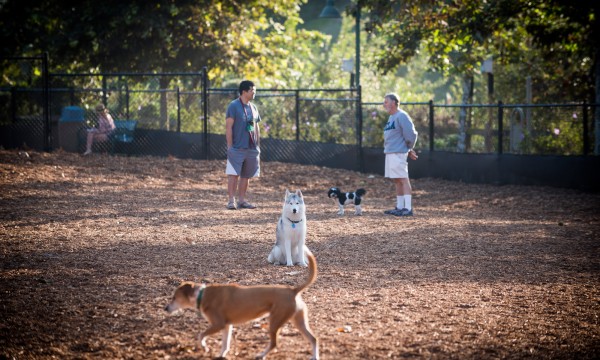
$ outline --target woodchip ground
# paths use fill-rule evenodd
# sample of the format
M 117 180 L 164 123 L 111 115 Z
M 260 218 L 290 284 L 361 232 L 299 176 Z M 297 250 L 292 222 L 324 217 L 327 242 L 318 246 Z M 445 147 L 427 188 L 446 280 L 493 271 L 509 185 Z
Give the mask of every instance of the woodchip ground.
M 269 265 L 266 259 L 273 243 L 285 189 L 301 189 L 307 201 L 308 245 L 318 258 L 319 272 L 317 282 L 303 294 L 310 310 L 310 323 L 320 341 L 322 359 L 569 359 L 600 358 L 600 195 L 547 187 L 476 185 L 432 179 L 413 179 L 415 216 L 407 219 L 382 214 L 394 205 L 393 185 L 381 176 L 334 169 L 282 163 L 263 163 L 262 177 L 251 183 L 251 200 L 259 206 L 254 210 L 226 210 L 224 162 L 168 158 L 95 155 L 88 157 L 63 152 L 45 153 L 0 150 L 0 359 L 199 359 L 218 355 L 220 336 L 209 338 L 210 354 L 195 350 L 195 337 L 208 324 L 193 310 L 168 315 L 163 309 L 180 280 L 250 284 L 296 284 L 304 280 L 306 269 Z M 266 318 L 234 328 L 231 358 L 249 359 L 267 346 Z M 280 332 L 278 350 L 270 359 L 309 359 L 311 347 L 289 323 Z M 326 195 L 332 185 L 348 190 L 365 187 L 364 216 L 354 216 L 351 207 L 343 217 L 336 215 L 337 207 Z

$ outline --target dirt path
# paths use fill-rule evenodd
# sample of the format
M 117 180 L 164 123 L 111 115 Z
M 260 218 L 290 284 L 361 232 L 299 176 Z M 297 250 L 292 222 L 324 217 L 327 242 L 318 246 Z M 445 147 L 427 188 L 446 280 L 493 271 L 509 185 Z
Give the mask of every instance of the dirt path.
M 302 189 L 308 207 L 308 245 L 317 257 L 320 273 L 317 281 L 303 296 L 310 309 L 310 323 L 320 339 L 322 359 L 390 359 L 600 358 L 600 195 L 553 188 L 475 185 L 429 179 L 413 180 L 415 217 L 408 219 L 382 215 L 395 202 L 391 183 L 380 176 L 333 169 L 278 163 L 263 163 L 263 176 L 251 184 L 252 200 L 260 206 L 255 210 L 226 211 L 224 163 L 149 157 L 132 158 L 96 155 L 88 159 L 69 153 L 30 153 L 0 150 L 0 359 L 193 359 L 210 357 L 194 350 L 196 334 L 208 324 L 191 310 L 170 316 L 162 310 L 180 280 L 251 284 L 296 284 L 304 279 L 306 269 L 271 266 L 265 261 L 271 247 L 285 189 Z M 235 328 L 231 358 L 252 358 L 267 345 L 266 319 Z M 367 189 L 362 216 L 336 216 L 337 207 L 325 194 L 332 185 L 351 191 L 360 186 Z M 291 325 L 283 327 L 278 349 L 269 359 L 308 359 L 311 350 L 308 344 Z M 214 357 L 220 347 L 220 336 L 208 340 Z

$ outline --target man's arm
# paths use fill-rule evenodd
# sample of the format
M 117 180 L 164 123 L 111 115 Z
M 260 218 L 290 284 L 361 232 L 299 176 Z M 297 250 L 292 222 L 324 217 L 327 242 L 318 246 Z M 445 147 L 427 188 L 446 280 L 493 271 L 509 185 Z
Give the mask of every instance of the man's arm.
M 406 142 L 406 144 L 409 148 L 408 157 L 413 160 L 417 160 L 418 156 L 414 148 L 418 137 L 418 133 L 415 128 L 414 123 L 409 117 L 401 124 Z
M 254 127 L 255 125 L 256 143 L 257 141 L 256 146 L 259 147 L 260 147 L 260 134 L 259 123 L 257 122 L 256 121 Z
M 231 148 L 233 144 L 233 136 L 232 134 L 233 132 L 232 127 L 233 129 L 234 119 L 231 117 L 227 117 L 229 118 L 226 118 L 226 134 L 227 149 Z

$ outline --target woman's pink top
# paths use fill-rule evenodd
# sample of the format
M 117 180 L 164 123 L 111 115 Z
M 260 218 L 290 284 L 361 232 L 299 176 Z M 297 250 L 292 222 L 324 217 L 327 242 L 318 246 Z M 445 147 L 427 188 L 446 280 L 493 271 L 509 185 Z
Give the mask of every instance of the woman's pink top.
M 98 129 L 100 133 L 107 134 L 113 131 L 115 128 L 114 120 L 110 114 L 106 113 L 107 114 L 101 114 L 98 118 Z

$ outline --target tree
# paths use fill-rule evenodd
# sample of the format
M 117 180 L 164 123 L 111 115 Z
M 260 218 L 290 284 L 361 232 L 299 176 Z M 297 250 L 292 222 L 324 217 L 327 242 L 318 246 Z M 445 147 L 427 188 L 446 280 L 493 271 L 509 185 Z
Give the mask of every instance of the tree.
M 2 56 L 15 56 L 37 54 L 48 50 L 56 68 L 86 70 L 91 66 L 103 71 L 197 71 L 204 66 L 217 69 L 236 69 L 258 74 L 273 72 L 271 63 L 263 60 L 273 58 L 278 59 L 288 53 L 270 47 L 272 40 L 285 29 L 284 22 L 289 21 L 291 25 L 298 21 L 298 7 L 302 0 L 250 0 L 246 1 L 224 0 L 141 1 L 127 2 L 112 0 L 98 2 L 89 0 L 79 1 L 59 0 L 25 1 L 7 0 L 0 6 L 0 25 L 4 30 L 0 38 L 3 44 Z M 319 37 L 317 33 L 301 32 L 298 36 Z M 295 40 L 288 31 L 289 41 Z
M 0 3 L 0 25 L 3 29 L 0 39 L 3 45 L 1 56 L 18 56 L 37 55 L 43 52 L 49 52 L 53 71 L 146 72 L 198 72 L 206 65 L 210 70 L 210 77 L 218 82 L 227 74 L 234 72 L 240 78 L 277 78 L 285 69 L 298 65 L 289 61 L 295 50 L 302 56 L 317 50 L 306 45 L 324 38 L 316 32 L 294 30 L 299 21 L 299 4 L 305 0 L 193 0 L 126 1 L 108 0 L 100 2 L 89 0 L 6 0 Z M 161 77 L 161 88 L 165 88 L 170 79 Z M 167 112 L 160 110 L 165 118 Z
M 562 78 L 557 80 L 580 89 L 585 93 L 584 97 L 596 104 L 600 104 L 600 4 L 593 1 L 582 3 L 564 0 L 554 0 L 552 1 L 537 1 L 534 6 L 525 8 L 521 16 L 523 20 L 528 33 L 532 35 L 536 45 L 541 49 L 547 59 L 552 62 L 559 72 L 564 74 L 566 69 L 576 69 L 575 74 L 570 81 Z M 595 138 L 594 153 L 600 156 L 600 106 L 595 106 Z
M 377 53 L 376 65 L 383 72 L 393 71 L 400 64 L 407 64 L 422 48 L 427 52 L 431 67 L 446 74 L 460 75 L 463 79 L 463 103 L 467 103 L 471 92 L 473 75 L 478 71 L 479 64 L 487 57 L 492 56 L 502 63 L 517 63 L 531 47 L 535 46 L 546 59 L 543 74 L 554 74 L 557 67 L 567 71 L 572 75 L 591 70 L 593 63 L 596 69 L 593 76 L 575 76 L 575 81 L 563 81 L 556 88 L 563 92 L 581 94 L 600 85 L 600 68 L 598 64 L 599 34 L 597 2 L 575 3 L 564 0 L 543 1 L 539 0 L 500 0 L 496 1 L 474 0 L 455 1 L 449 0 L 405 0 L 401 1 L 359 0 L 359 4 L 370 14 L 366 29 L 386 39 L 386 46 Z M 467 117 L 463 112 L 460 120 L 459 151 L 464 150 L 468 142 L 466 135 Z M 596 107 L 596 151 L 600 151 L 600 110 Z M 600 98 L 596 90 L 595 102 L 600 104 Z

